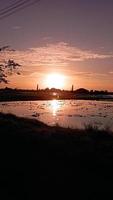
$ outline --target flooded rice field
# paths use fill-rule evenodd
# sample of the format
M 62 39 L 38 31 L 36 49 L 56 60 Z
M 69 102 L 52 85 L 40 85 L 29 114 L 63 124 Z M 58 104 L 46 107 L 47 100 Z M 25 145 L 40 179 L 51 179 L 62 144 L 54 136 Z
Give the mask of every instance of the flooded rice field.
M 34 118 L 43 122 L 51 126 L 58 125 L 63 127 L 78 128 L 84 128 L 84 126 L 89 124 L 97 127 L 101 129 L 102 128 L 109 128 L 113 131 L 113 102 L 111 101 L 101 101 L 71 100 L 52 100 L 48 101 L 29 101 L 9 102 L 0 102 L 0 112 L 9 113 L 15 114 L 15 115 L 24 117 L 33 118 Z

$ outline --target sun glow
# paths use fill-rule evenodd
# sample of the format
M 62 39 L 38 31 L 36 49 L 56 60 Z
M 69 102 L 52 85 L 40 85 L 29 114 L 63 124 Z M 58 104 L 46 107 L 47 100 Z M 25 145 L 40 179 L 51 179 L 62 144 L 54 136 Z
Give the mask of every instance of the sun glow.
M 46 83 L 47 87 L 52 88 L 63 89 L 63 88 L 65 85 L 65 76 L 60 74 L 55 74 L 57 73 L 53 74 L 49 74 L 46 79 Z

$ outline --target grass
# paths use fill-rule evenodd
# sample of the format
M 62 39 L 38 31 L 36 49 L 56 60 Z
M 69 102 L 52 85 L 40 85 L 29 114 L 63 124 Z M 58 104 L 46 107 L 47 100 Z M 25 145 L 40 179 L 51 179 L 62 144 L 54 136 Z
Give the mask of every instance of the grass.
M 2 196 L 7 199 L 38 199 L 39 194 L 44 195 L 48 196 L 52 195 L 51 191 L 55 191 L 53 199 L 58 195 L 60 190 L 61 190 L 63 194 L 73 194 L 75 198 L 78 194 L 80 199 L 98 199 L 100 193 L 102 199 L 105 195 L 113 197 L 113 136 L 111 130 L 99 130 L 96 128 L 88 126 L 83 130 L 79 130 L 77 129 L 73 130 L 69 128 L 62 128 L 58 126 L 50 127 L 36 120 L 17 117 L 13 115 L 0 113 L 0 199 L 3 199 Z

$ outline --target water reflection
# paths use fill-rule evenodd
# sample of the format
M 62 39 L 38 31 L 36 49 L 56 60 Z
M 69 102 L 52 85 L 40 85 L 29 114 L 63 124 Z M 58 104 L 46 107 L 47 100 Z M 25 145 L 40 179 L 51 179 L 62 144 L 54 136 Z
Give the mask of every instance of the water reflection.
M 100 128 L 108 127 L 109 126 L 113 131 L 113 102 L 105 101 L 98 101 L 70 100 L 61 100 L 53 99 L 55 100 L 47 101 L 39 101 L 15 102 L 11 102 L 5 103 L 7 102 L 1 102 L 0 105 L 0 112 L 11 113 L 15 114 L 18 116 L 22 116 L 32 118 L 36 117 L 35 118 L 48 124 L 51 125 L 59 124 L 61 126 L 65 127 L 80 128 L 84 128 L 84 124 L 92 124 L 99 127 Z
M 56 116 L 58 111 L 61 106 L 59 102 L 59 101 L 54 99 L 54 100 L 51 101 L 51 108 L 53 116 Z

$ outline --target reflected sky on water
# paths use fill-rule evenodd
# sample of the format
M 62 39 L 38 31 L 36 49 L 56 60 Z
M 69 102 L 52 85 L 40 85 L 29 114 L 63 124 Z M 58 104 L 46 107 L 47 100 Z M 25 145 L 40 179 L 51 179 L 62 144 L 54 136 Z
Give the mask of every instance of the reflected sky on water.
M 20 116 L 31 118 L 34 118 L 39 120 L 49 125 L 53 126 L 57 124 L 64 127 L 77 128 L 84 128 L 85 124 L 90 124 L 94 126 L 98 126 L 100 128 L 106 128 L 110 127 L 113 131 L 113 102 L 111 101 L 102 101 L 72 100 L 54 100 L 56 99 L 49 101 L 29 101 L 9 102 L 0 102 L 0 112 L 17 114 L 15 115 Z

